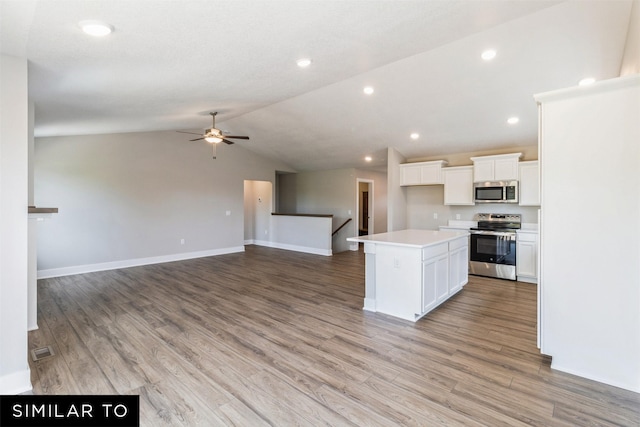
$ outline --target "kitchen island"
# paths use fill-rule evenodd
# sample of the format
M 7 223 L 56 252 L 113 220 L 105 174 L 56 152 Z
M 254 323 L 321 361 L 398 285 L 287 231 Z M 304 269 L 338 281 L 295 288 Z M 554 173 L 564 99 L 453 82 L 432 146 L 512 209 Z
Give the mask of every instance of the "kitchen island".
M 371 235 L 347 238 L 348 241 L 364 243 L 365 259 L 365 289 L 364 310 L 378 312 L 415 322 L 459 291 L 468 282 L 468 232 L 420 230 L 411 229 Z

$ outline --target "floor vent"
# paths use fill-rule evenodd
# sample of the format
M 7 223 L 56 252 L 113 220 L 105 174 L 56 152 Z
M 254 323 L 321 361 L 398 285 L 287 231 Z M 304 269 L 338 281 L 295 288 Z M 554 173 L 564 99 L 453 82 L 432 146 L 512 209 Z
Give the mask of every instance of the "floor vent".
M 50 346 L 45 346 L 47 347 L 38 348 L 31 351 L 31 353 L 33 361 L 39 361 L 52 356 L 55 354 Z

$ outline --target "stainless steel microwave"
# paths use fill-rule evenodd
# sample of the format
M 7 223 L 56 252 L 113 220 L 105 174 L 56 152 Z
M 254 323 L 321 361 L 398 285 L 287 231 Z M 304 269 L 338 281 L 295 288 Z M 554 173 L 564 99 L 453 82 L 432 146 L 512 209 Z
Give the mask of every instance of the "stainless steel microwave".
M 476 203 L 518 203 L 518 181 L 491 181 L 489 182 L 480 182 L 474 183 L 474 199 Z

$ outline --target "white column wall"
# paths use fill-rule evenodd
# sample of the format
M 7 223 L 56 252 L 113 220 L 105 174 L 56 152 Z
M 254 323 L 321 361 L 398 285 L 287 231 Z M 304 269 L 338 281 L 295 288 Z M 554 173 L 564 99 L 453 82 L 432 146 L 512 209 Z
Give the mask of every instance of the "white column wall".
M 28 363 L 27 319 L 28 233 L 28 142 L 29 138 L 28 107 L 27 64 L 26 59 L 2 55 L 0 59 L 0 394 L 15 394 L 31 390 L 30 371 Z

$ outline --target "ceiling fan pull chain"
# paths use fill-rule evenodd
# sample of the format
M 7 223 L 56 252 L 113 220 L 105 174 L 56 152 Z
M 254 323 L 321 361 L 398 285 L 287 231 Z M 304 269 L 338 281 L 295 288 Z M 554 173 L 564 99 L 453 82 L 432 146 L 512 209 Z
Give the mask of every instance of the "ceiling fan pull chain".
M 213 143 L 215 144 L 212 144 L 213 154 L 213 159 L 216 159 L 216 148 L 217 144 Z

